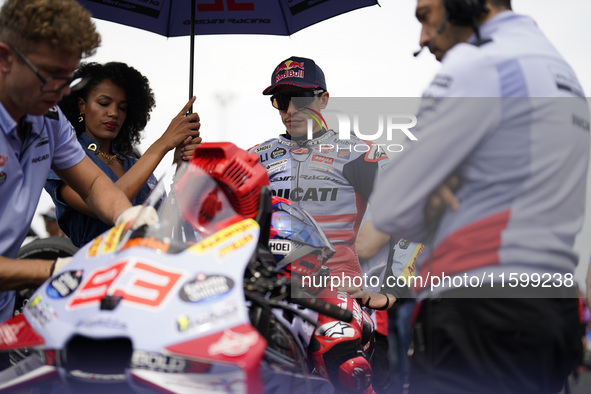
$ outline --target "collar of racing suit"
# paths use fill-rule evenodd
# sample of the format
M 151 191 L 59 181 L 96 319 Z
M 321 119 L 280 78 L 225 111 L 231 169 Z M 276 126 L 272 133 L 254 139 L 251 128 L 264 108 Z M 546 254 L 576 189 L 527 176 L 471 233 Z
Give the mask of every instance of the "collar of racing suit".
M 281 135 L 283 137 L 292 141 L 297 142 L 307 141 L 308 140 L 307 136 L 297 137 L 292 137 L 290 134 L 286 133 Z M 328 131 L 327 130 L 323 128 L 317 132 L 313 134 L 313 139 L 319 138 L 320 137 L 326 133 Z

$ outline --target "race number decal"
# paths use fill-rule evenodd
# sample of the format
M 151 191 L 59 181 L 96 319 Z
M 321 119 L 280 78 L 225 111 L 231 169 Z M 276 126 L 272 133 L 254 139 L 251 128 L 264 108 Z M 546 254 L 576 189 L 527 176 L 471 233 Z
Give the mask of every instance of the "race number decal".
M 108 267 L 94 271 L 89 278 L 76 292 L 75 296 L 69 304 L 68 308 L 82 307 L 100 303 L 106 295 L 121 296 L 124 302 L 146 307 L 156 308 L 162 304 L 183 275 L 181 272 L 172 271 L 169 267 L 159 267 L 153 264 L 134 261 L 123 261 Z

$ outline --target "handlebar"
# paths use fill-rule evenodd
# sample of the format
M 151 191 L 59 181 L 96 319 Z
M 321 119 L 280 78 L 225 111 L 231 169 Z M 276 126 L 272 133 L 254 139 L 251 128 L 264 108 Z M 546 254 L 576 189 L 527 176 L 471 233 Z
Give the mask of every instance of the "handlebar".
M 312 296 L 300 290 L 293 288 L 292 292 L 296 295 L 291 297 L 291 302 L 325 315 L 332 318 L 347 322 L 351 322 L 353 318 L 352 312 L 342 308 L 337 305 L 328 302 L 321 298 Z
M 253 261 L 249 268 L 251 276 L 249 280 L 245 281 L 245 292 L 251 294 L 250 298 L 254 300 L 256 298 L 259 303 L 266 299 L 269 306 L 273 305 L 277 307 L 274 300 L 288 300 L 288 302 L 299 305 L 332 318 L 346 322 L 351 322 L 353 318 L 352 312 L 329 302 L 322 298 L 316 297 L 305 292 L 298 286 L 292 283 L 289 277 L 284 276 L 284 273 L 274 268 L 272 264 L 266 264 L 262 259 Z M 257 297 L 252 293 L 257 293 L 262 297 Z

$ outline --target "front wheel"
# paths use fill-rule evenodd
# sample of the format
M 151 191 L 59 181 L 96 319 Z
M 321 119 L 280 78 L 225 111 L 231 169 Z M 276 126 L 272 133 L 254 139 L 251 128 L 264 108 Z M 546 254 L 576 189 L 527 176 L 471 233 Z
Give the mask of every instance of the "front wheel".
M 69 238 L 63 237 L 55 236 L 52 237 L 34 240 L 21 248 L 17 255 L 17 259 L 37 259 L 54 260 L 61 257 L 68 257 L 73 255 L 79 248 L 73 245 Z M 15 315 L 22 313 L 22 309 L 26 304 L 30 296 L 37 288 L 27 288 L 25 289 L 17 290 L 16 295 L 14 314 Z
M 37 259 L 54 260 L 60 257 L 68 257 L 73 255 L 78 249 L 68 238 L 64 237 L 55 236 L 52 237 L 34 240 L 21 248 L 17 255 L 17 259 Z M 13 313 L 14 316 L 21 314 L 29 299 L 37 288 L 24 288 L 16 291 L 15 300 L 15 307 Z M 22 349 L 9 352 L 9 361 L 13 365 L 27 357 L 29 353 L 27 349 Z
M 35 240 L 22 247 L 17 254 L 17 259 L 41 259 L 54 260 L 60 257 L 68 257 L 73 255 L 78 249 L 77 247 L 73 245 L 69 238 L 57 236 L 45 238 Z

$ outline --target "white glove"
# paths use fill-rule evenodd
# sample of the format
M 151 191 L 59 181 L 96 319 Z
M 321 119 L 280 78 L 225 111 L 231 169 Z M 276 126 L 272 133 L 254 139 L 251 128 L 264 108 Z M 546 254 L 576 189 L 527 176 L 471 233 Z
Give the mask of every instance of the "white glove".
M 132 227 L 129 229 L 134 230 L 143 225 L 147 225 L 149 226 L 159 222 L 159 218 L 157 212 L 153 207 L 149 206 L 134 206 L 127 209 L 121 213 L 117 220 L 115 224 L 116 226 L 133 220 Z
M 50 274 L 50 277 L 62 271 L 63 271 L 66 266 L 70 261 L 73 258 L 69 257 L 65 257 L 61 258 L 57 258 L 52 267 L 52 270 Z

